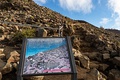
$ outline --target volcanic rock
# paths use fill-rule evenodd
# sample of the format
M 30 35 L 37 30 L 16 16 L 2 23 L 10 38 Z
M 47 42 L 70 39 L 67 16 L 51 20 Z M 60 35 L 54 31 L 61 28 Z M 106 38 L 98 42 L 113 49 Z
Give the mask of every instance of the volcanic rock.
M 4 55 L 5 54 L 7 60 L 10 56 L 10 52 L 12 52 L 14 50 L 10 47 L 6 46 L 3 51 Z
M 114 57 L 113 62 L 115 64 L 120 67 L 120 57 Z
M 8 60 L 7 59 L 7 63 L 16 62 L 18 62 L 20 58 L 19 56 L 21 55 L 16 51 L 12 51 L 10 54 L 10 56 Z
M 42 29 L 38 28 L 37 31 L 36 35 L 37 33 L 37 37 L 47 37 L 47 31 L 44 29 Z
M 4 52 L 2 51 L 5 49 L 1 48 L 0 50 L 0 54 Z
M 91 70 L 88 74 L 87 73 L 86 80 L 106 80 L 97 69 L 94 68 L 92 69 Z
M 79 60 L 79 61 L 81 64 L 81 66 L 87 69 L 89 69 L 90 59 L 86 56 L 80 53 L 81 52 L 75 49 L 73 49 L 73 52 L 75 59 Z
M 5 54 L 3 54 L 3 50 L 1 48 L 0 53 L 0 59 L 4 58 L 5 56 Z
M 5 54 L 0 54 L 0 59 L 5 57 Z
M 6 64 L 6 62 L 4 62 L 4 61 L 0 59 L 0 72 Z
M 17 71 L 18 67 L 18 63 L 14 63 L 12 64 L 13 68 L 15 68 Z
M 120 80 L 120 71 L 115 69 L 113 69 L 109 71 L 109 76 L 108 74 L 109 78 L 107 79 L 112 80 Z
M 86 56 L 83 56 L 79 57 L 80 62 L 83 67 L 87 69 L 90 69 L 89 64 L 90 66 L 90 59 Z
M 90 69 L 96 68 L 97 70 L 99 67 L 99 65 L 100 63 L 96 61 L 90 61 Z
M 110 54 L 106 53 L 104 54 L 103 55 L 103 59 L 105 60 L 110 58 Z
M 98 69 L 103 72 L 104 71 L 110 66 L 106 64 L 99 64 L 99 68 Z
M 9 63 L 7 63 L 3 68 L 1 72 L 3 74 L 5 74 L 10 73 L 13 69 L 12 65 Z
M 89 58 L 93 60 L 97 59 L 99 54 L 101 53 L 97 52 L 92 52 L 88 53 L 88 52 L 83 54 L 85 54 L 85 55 L 89 57 Z
M 111 50 L 110 56 L 113 57 L 120 55 L 114 50 L 112 52 Z

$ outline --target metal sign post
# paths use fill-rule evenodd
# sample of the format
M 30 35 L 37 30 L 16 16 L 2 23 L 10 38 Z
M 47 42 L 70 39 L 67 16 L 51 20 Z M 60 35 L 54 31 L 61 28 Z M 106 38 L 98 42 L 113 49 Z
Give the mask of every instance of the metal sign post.
M 63 26 L 59 26 L 59 37 L 62 37 L 63 34 L 61 30 L 63 29 Z

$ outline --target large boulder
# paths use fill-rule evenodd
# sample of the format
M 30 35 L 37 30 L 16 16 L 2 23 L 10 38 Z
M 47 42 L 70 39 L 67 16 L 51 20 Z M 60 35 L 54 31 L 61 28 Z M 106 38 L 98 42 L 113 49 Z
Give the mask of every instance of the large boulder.
M 11 53 L 10 51 L 10 56 L 7 61 L 7 63 L 16 62 L 18 62 L 20 58 L 20 54 L 16 51 L 12 51 Z
M 90 63 L 90 59 L 86 56 L 82 54 L 81 53 L 79 50 L 73 49 L 72 50 L 74 54 L 75 59 L 79 60 L 79 61 L 81 64 L 81 66 L 87 69 L 90 69 L 89 65 Z

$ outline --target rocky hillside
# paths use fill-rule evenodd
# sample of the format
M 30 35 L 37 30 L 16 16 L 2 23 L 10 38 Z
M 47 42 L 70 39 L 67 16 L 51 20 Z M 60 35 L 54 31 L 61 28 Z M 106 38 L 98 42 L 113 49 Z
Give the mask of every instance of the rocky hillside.
M 12 77 L 12 76 L 16 76 L 17 67 L 19 63 L 19 59 L 21 47 L 21 38 L 26 37 L 33 37 L 37 36 L 42 37 L 40 36 L 47 37 L 51 37 L 58 36 L 58 32 L 60 32 L 56 29 L 61 26 L 62 26 L 61 32 L 62 36 L 71 36 L 72 43 L 73 47 L 73 51 L 75 58 L 78 75 L 78 80 L 119 80 L 120 78 L 120 34 L 115 34 L 106 30 L 102 28 L 98 28 L 95 26 L 85 21 L 77 20 L 73 20 L 47 8 L 42 6 L 39 6 L 36 4 L 31 0 L 0 0 L 0 79 L 3 80 L 16 80 L 16 77 Z M 41 78 L 41 80 L 67 80 L 68 77 L 61 77 L 62 75 L 60 77 L 48 76 L 36 77 L 32 77 L 31 80 L 37 80 Z M 27 78 L 26 80 L 30 80 L 30 77 L 29 79 Z M 40 28 L 44 28 L 45 29 L 40 29 Z
M 120 34 L 120 30 L 112 29 L 105 29 L 107 30 L 117 34 Z

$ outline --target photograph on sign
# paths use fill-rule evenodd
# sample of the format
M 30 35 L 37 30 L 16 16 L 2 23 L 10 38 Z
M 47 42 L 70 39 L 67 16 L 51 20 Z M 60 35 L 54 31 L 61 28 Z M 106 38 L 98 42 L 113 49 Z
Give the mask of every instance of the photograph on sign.
M 54 73 L 65 73 L 69 72 L 68 73 L 72 71 L 71 68 L 70 59 L 67 42 L 66 38 L 28 38 L 27 40 L 26 38 L 25 55 L 23 67 L 23 75 L 37 74 Z

